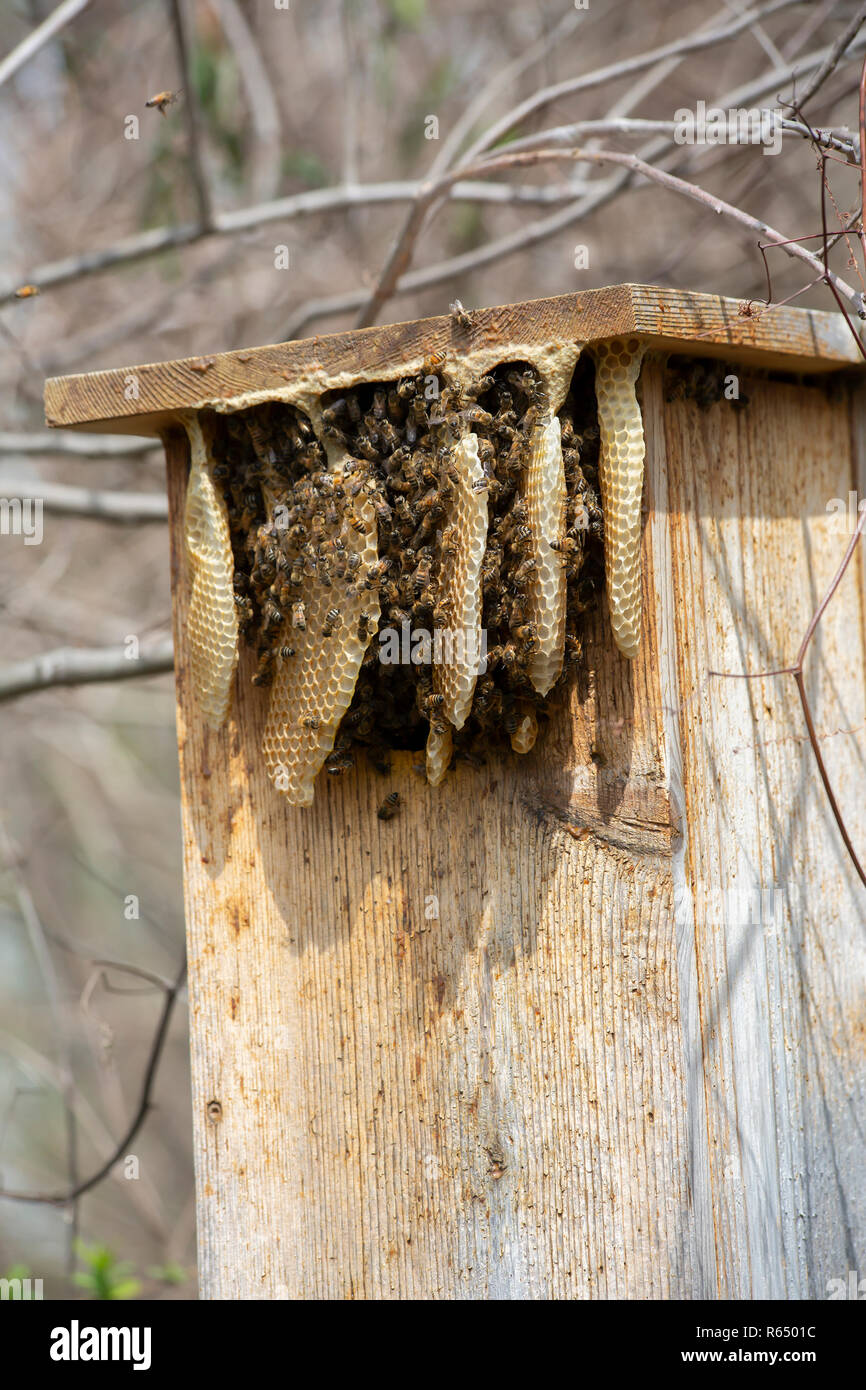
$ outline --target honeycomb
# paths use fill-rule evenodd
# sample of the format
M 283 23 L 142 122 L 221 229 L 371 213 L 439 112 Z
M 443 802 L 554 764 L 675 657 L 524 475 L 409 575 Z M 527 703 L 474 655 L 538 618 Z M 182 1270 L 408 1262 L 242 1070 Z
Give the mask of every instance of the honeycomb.
M 277 789 L 295 806 L 311 805 L 314 794 L 314 780 L 334 746 L 337 729 L 352 700 L 363 658 L 374 632 L 379 606 L 374 592 L 321 574 L 312 574 L 304 585 L 303 628 L 293 626 L 291 640 L 278 651 L 262 748 L 267 769 Z M 331 494 L 338 504 L 323 529 L 324 542 L 346 558 L 358 556 L 358 571 L 368 575 L 377 562 L 376 518 L 370 498 L 362 493 L 351 503 L 346 503 L 345 490 L 358 475 L 349 464 L 330 477 Z M 288 620 L 284 618 L 281 630 L 285 633 Z
M 434 787 L 440 786 L 449 769 L 453 752 L 453 737 L 450 727 L 446 726 L 440 730 L 431 726 L 426 745 L 426 761 L 425 770 L 428 783 Z
M 538 730 L 537 720 L 534 712 L 530 711 L 520 721 L 516 729 L 511 735 L 511 744 L 513 751 L 522 754 L 529 753 L 536 741 Z
M 198 704 L 207 726 L 218 730 L 227 718 L 231 699 L 232 681 L 238 656 L 238 622 L 234 600 L 232 553 L 226 504 L 215 484 L 202 424 L 196 416 L 185 423 L 190 445 L 190 472 L 185 503 L 184 532 L 190 584 L 188 627 L 191 674 Z
M 487 351 L 474 360 L 425 362 L 413 374 L 337 387 L 307 384 L 244 403 L 218 403 L 191 430 L 195 462 L 188 498 L 191 568 L 196 568 L 191 626 L 194 668 L 207 719 L 225 718 L 238 634 L 256 655 L 254 682 L 269 704 L 262 753 L 274 784 L 293 804 L 310 805 L 317 775 L 340 776 L 363 754 L 380 774 L 388 775 L 392 749 L 425 750 L 424 770 L 431 785 L 440 785 L 456 761 L 481 767 L 493 751 L 533 748 L 548 716 L 548 694 L 582 661 L 584 615 L 598 604 L 606 556 L 614 633 L 621 649 L 632 655 L 639 637 L 637 548 L 643 439 L 634 391 L 642 345 L 621 339 L 578 357 L 576 346 L 538 359 L 500 362 Z M 201 569 L 220 547 L 196 539 L 207 521 L 206 534 L 222 541 L 220 566 Z M 469 634 L 464 650 L 450 653 L 444 633 L 452 639 Z M 213 644 L 212 633 L 227 631 L 227 640 Z
M 543 697 L 547 695 L 563 669 L 566 615 L 566 574 L 562 556 L 550 544 L 561 545 L 565 537 L 566 492 L 559 418 L 539 420 L 531 439 L 525 494 L 536 569 L 530 588 L 530 620 L 535 626 L 537 643 L 529 663 L 529 676 L 536 691 Z
M 449 459 L 457 474 L 447 514 L 448 525 L 453 528 L 454 556 L 441 568 L 438 609 L 434 619 L 436 627 L 450 632 L 454 638 L 452 651 L 433 667 L 433 690 L 442 695 L 441 712 L 457 730 L 462 728 L 471 710 L 479 664 L 482 604 L 480 579 L 486 544 L 488 524 L 487 480 L 480 462 L 476 435 L 469 434 L 458 442 L 450 452 Z
M 641 607 L 640 528 L 645 446 L 642 419 L 635 388 L 645 347 L 637 338 L 611 340 L 596 347 L 596 391 L 601 439 L 600 480 L 605 523 L 605 565 L 611 624 L 617 646 L 626 657 L 634 658 L 638 651 L 641 629 Z

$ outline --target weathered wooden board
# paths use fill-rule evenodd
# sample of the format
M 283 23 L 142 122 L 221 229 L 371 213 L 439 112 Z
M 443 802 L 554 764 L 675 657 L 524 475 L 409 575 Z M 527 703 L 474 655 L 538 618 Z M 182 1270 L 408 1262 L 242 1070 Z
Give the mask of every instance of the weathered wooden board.
M 777 307 L 744 317 L 739 301 L 651 286 L 621 285 L 531 302 L 474 311 L 466 329 L 445 316 L 188 359 L 49 379 L 44 395 L 48 425 L 156 436 L 179 412 L 254 392 L 277 390 L 304 374 L 336 377 L 363 368 L 368 379 L 387 379 L 398 362 L 417 365 L 431 354 L 465 353 L 501 343 L 533 345 L 579 341 L 587 344 L 617 335 L 639 333 L 658 349 L 724 355 L 736 348 L 738 358 L 799 371 L 826 371 L 862 361 L 840 314 Z
M 643 384 L 650 450 L 648 476 L 668 783 L 675 825 L 673 868 L 697 1260 L 696 1294 L 726 1298 L 826 1298 L 829 1282 L 865 1265 L 866 1199 L 860 1158 L 866 1107 L 865 955 L 866 895 L 845 852 L 821 786 L 791 676 L 748 681 L 714 679 L 708 671 L 756 672 L 791 664 L 813 611 L 843 556 L 850 534 L 826 509 L 858 484 L 850 434 L 852 413 L 862 410 L 862 384 L 853 399 L 815 387 L 742 379 L 749 403 L 743 411 L 662 402 L 657 376 Z M 861 558 L 827 610 L 808 659 L 808 691 L 829 772 L 855 843 L 866 853 L 863 748 L 866 706 Z

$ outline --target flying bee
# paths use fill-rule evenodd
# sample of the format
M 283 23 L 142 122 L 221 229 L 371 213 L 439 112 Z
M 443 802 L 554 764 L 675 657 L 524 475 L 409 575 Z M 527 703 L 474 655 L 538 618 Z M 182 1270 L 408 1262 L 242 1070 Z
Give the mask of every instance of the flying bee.
M 302 631 L 306 631 L 306 622 L 305 607 L 303 601 L 297 601 L 292 606 L 292 615 L 291 622 L 293 628 Z
M 455 299 L 449 306 L 449 315 L 456 326 L 465 329 L 471 328 L 471 318 L 459 299 Z
M 335 627 L 340 625 L 341 617 L 339 609 L 333 606 L 326 614 L 322 630 L 322 636 L 327 637 L 331 635 Z
M 161 115 L 165 116 L 167 107 L 175 103 L 181 94 L 183 89 L 179 89 L 176 91 L 166 90 L 155 94 L 145 101 L 145 107 L 158 109 Z

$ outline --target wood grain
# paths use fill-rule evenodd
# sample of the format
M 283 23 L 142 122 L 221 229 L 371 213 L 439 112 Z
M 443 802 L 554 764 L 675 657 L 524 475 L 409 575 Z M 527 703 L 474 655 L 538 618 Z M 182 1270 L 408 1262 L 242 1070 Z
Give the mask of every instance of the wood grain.
M 705 412 L 691 401 L 663 402 L 659 375 L 643 382 L 650 424 L 649 497 L 665 720 L 666 768 L 677 835 L 673 843 L 673 870 L 697 1260 L 693 1297 L 826 1299 L 829 1281 L 864 1265 L 866 1214 L 860 1154 L 866 1117 L 863 936 L 864 894 L 828 811 L 791 677 L 746 681 L 712 678 L 707 671 L 756 672 L 791 662 L 814 609 L 844 552 L 849 535 L 827 514 L 827 504 L 857 485 L 850 440 L 852 410 L 862 414 L 862 379 L 848 394 L 781 382 L 742 378 L 749 405 L 740 412 L 720 404 Z M 862 573 L 855 565 L 825 615 L 808 660 L 808 689 L 827 765 L 855 843 L 866 851 L 866 808 L 862 794 L 866 675 Z
M 620 334 L 639 333 L 657 350 L 688 351 L 724 356 L 734 350 L 738 359 L 804 372 L 839 369 L 862 361 L 840 314 L 779 307 L 744 317 L 740 301 L 658 287 L 621 285 L 526 303 L 476 310 L 467 329 L 445 316 L 200 357 L 50 379 L 45 388 L 46 421 L 50 426 L 155 436 L 170 426 L 180 411 L 258 391 L 277 391 L 304 375 L 337 377 L 363 370 L 367 380 L 390 379 L 403 369 L 416 370 L 425 357 L 439 352 L 446 356 L 497 346 L 592 342 Z

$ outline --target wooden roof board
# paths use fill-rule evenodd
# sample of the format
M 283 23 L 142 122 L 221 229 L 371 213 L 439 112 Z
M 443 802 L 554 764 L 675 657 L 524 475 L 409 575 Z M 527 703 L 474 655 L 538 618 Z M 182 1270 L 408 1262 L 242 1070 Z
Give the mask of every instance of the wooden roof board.
M 416 369 L 424 359 L 440 353 L 452 357 L 502 344 L 505 361 L 512 345 L 536 346 L 572 342 L 588 344 L 618 335 L 637 334 L 650 340 L 651 350 L 726 357 L 746 363 L 801 372 L 841 370 L 864 362 L 848 326 L 840 313 L 784 307 L 760 308 L 745 314 L 743 301 L 661 287 L 624 284 L 537 300 L 474 310 L 464 328 L 447 315 L 196 357 L 48 379 L 45 389 L 46 423 L 53 427 L 152 436 L 160 434 L 181 412 L 257 392 L 277 391 L 299 377 L 312 375 L 326 379 L 362 372 L 365 380 L 387 379 Z

